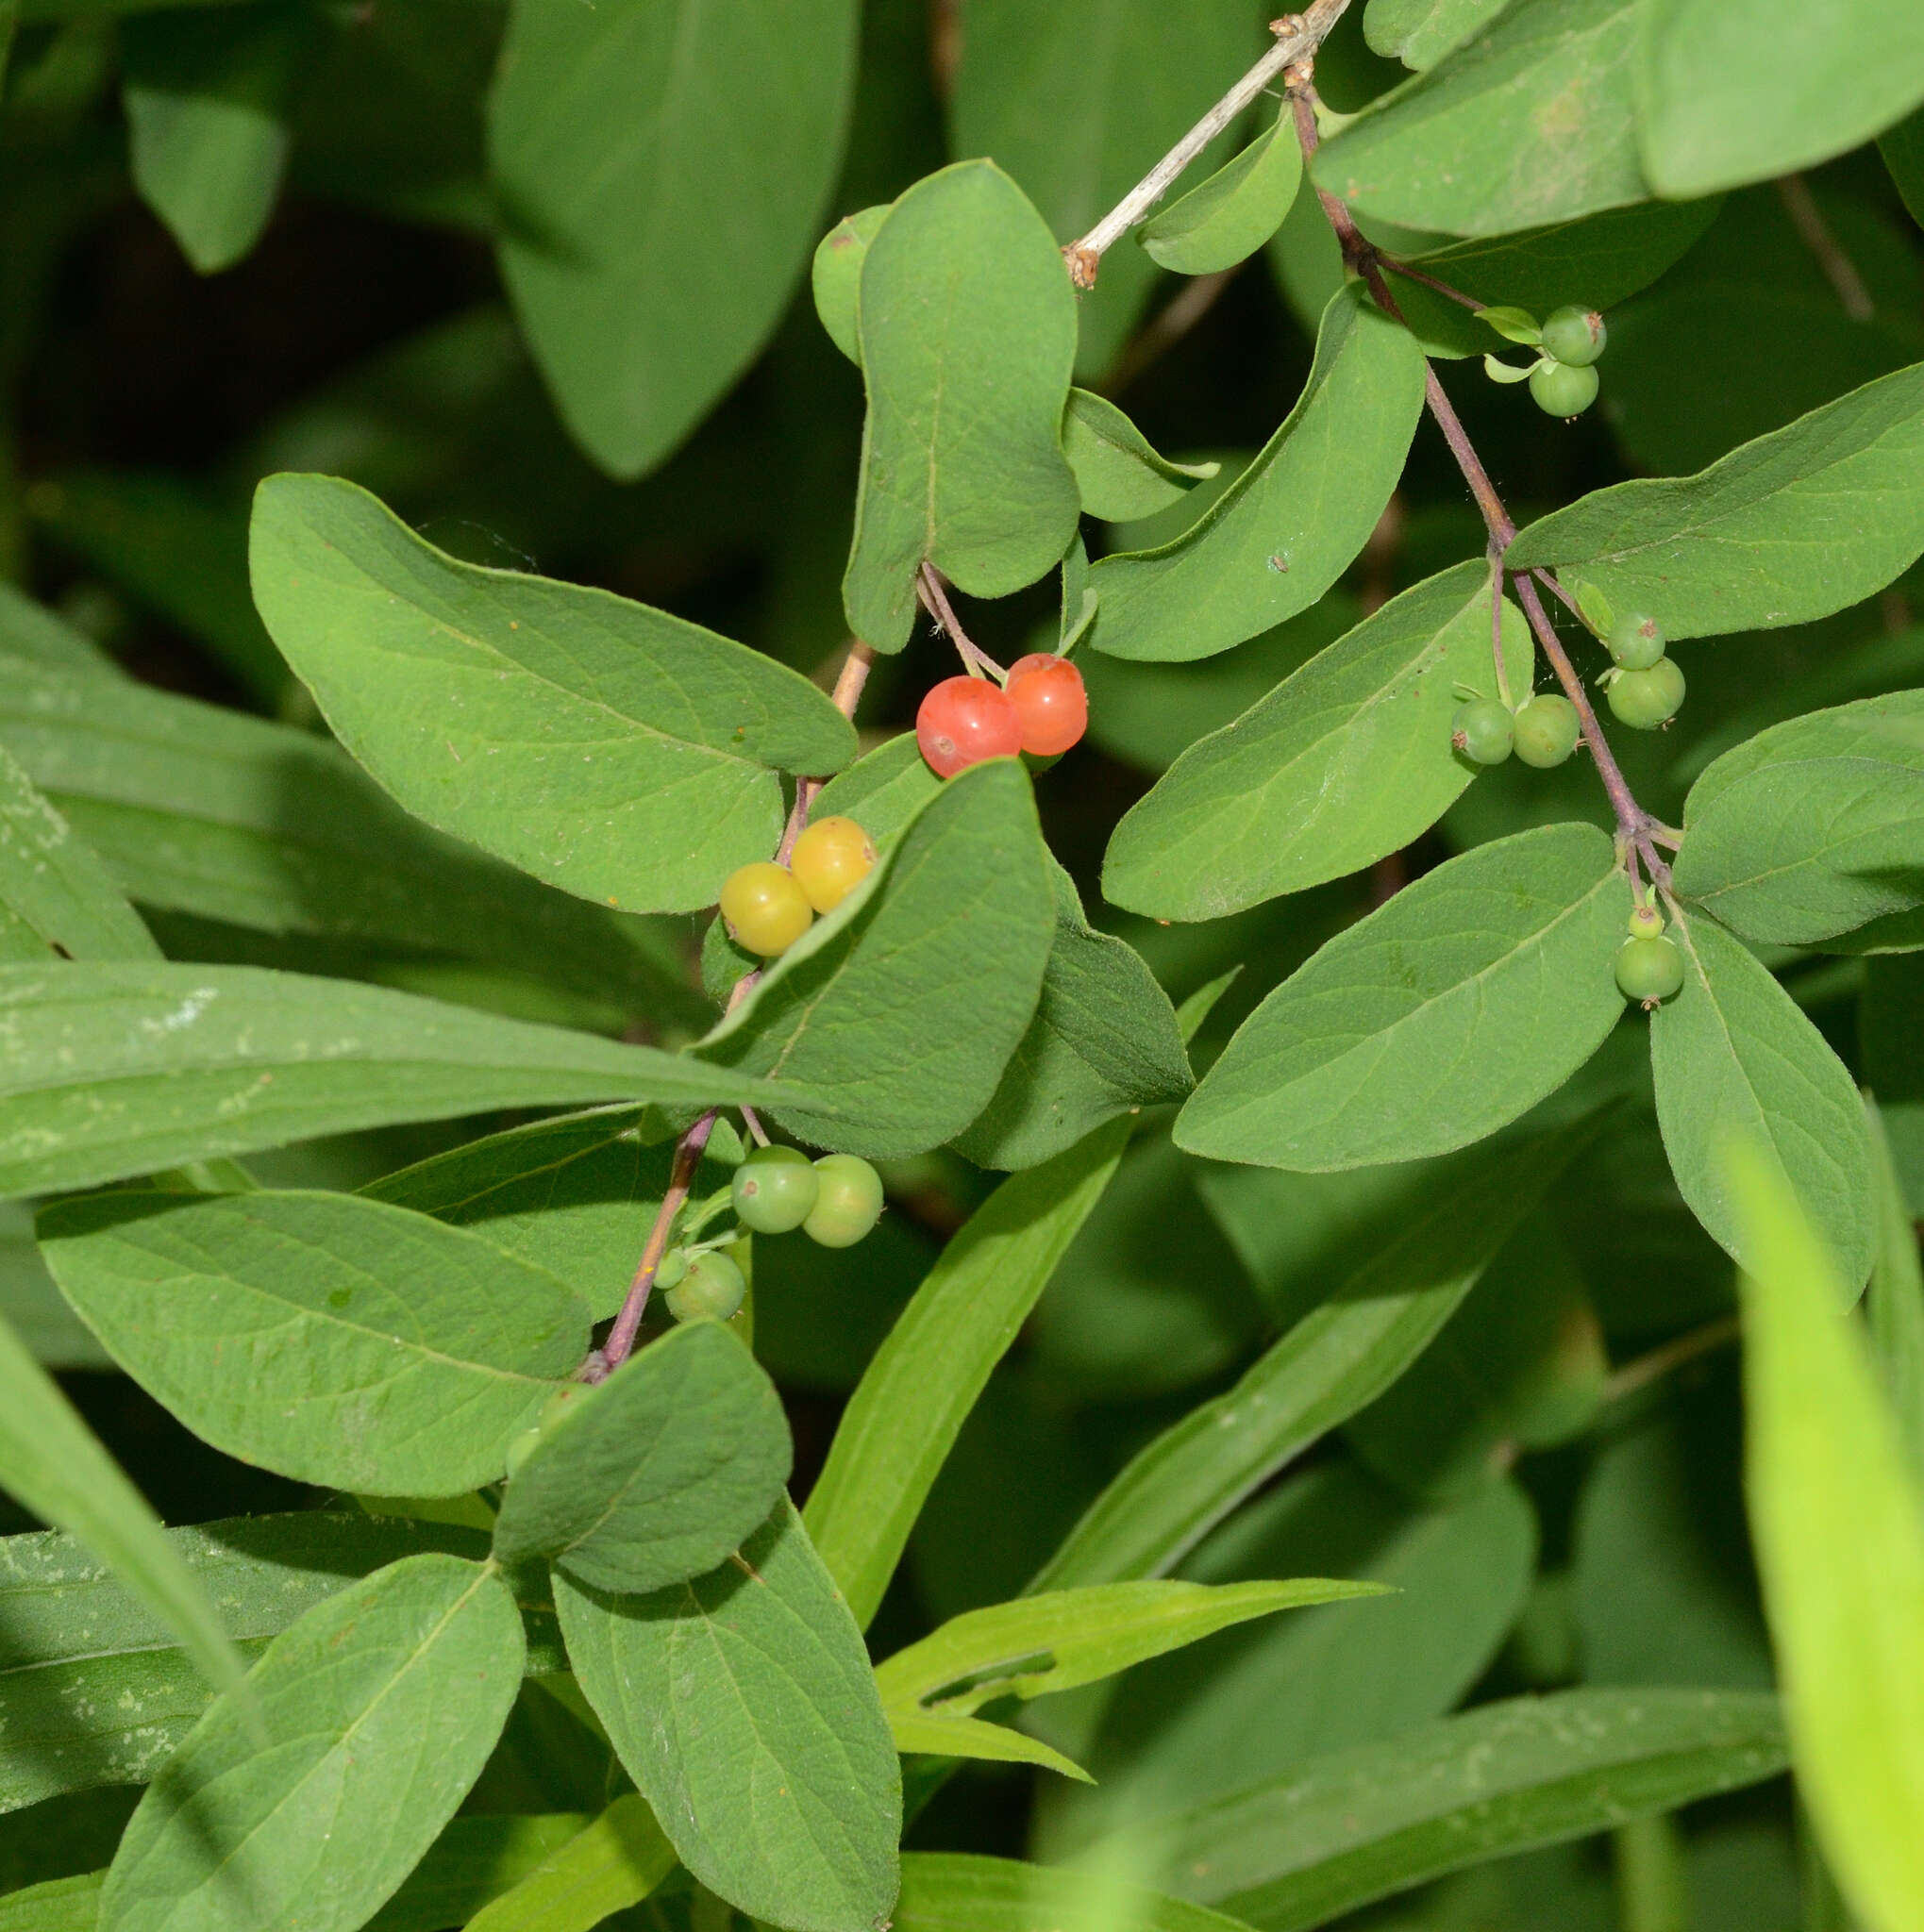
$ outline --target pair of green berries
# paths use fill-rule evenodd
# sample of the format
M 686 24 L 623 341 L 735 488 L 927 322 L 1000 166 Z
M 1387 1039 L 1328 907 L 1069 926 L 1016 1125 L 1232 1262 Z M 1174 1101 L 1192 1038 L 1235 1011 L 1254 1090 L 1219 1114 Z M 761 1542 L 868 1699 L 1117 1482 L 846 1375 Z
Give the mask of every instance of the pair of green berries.
M 1615 980 L 1625 998 L 1639 1002 L 1648 1011 L 1681 990 L 1685 974 L 1683 957 L 1678 947 L 1665 934 L 1665 920 L 1653 905 L 1638 905 L 1629 919 L 1629 934 L 1617 954 L 1614 966 Z
M 1619 722 L 1637 729 L 1655 729 L 1667 724 L 1680 710 L 1687 688 L 1681 670 L 1665 655 L 1663 630 L 1652 618 L 1631 612 L 1612 623 L 1604 640 L 1614 664 L 1603 680 L 1610 708 Z
M 1573 754 L 1581 731 L 1575 707 L 1562 695 L 1544 691 L 1532 695 L 1513 712 L 1497 700 L 1475 696 L 1461 704 L 1453 717 L 1451 741 L 1456 751 L 1480 767 L 1504 763 L 1514 753 L 1523 763 L 1544 770 L 1562 764 Z
M 774 1235 L 799 1229 L 819 1245 L 831 1248 L 852 1247 L 873 1230 L 883 1209 L 881 1177 L 868 1161 L 847 1154 L 828 1154 L 812 1162 L 796 1147 L 772 1145 L 754 1149 L 736 1169 L 731 1187 L 732 1207 L 740 1224 L 753 1233 Z M 719 1250 L 706 1250 L 691 1257 L 677 1250 L 664 1257 L 655 1279 L 677 1321 L 728 1319 L 741 1307 L 747 1287 L 739 1265 Z
M 1481 311 L 1508 339 L 1540 349 L 1539 359 L 1525 371 L 1486 357 L 1486 367 L 1496 380 L 1513 382 L 1527 379 L 1533 401 L 1549 415 L 1570 420 L 1587 409 L 1598 394 L 1599 378 L 1594 366 L 1607 344 L 1607 329 L 1600 312 L 1569 304 L 1555 310 L 1539 328 L 1524 310 L 1504 308 Z

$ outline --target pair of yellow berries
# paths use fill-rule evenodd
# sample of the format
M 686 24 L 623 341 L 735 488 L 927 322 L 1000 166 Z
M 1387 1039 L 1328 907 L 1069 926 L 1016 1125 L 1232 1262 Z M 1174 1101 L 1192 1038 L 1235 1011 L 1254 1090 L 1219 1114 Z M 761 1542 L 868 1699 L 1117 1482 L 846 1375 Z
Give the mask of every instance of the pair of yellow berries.
M 810 825 L 795 841 L 787 867 L 772 861 L 754 861 L 736 870 L 722 888 L 719 908 L 732 938 L 745 949 L 766 958 L 780 955 L 808 930 L 817 914 L 830 911 L 871 872 L 877 857 L 875 845 L 856 821 L 833 815 Z

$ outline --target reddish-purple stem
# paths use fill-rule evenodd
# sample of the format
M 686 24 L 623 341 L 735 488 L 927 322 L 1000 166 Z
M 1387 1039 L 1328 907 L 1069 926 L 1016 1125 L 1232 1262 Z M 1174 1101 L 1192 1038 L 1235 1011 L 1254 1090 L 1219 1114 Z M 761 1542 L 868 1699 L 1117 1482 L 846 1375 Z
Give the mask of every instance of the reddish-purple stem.
M 980 676 L 987 673 L 998 682 L 1006 683 L 1007 672 L 967 637 L 947 596 L 944 579 L 932 564 L 925 562 L 918 573 L 917 585 L 918 595 L 938 626 L 953 642 L 970 675 Z
M 1430 289 L 1440 295 L 1473 311 L 1480 311 L 1489 306 L 1445 282 L 1390 255 L 1382 254 L 1378 258 L 1382 266 L 1397 275 Z

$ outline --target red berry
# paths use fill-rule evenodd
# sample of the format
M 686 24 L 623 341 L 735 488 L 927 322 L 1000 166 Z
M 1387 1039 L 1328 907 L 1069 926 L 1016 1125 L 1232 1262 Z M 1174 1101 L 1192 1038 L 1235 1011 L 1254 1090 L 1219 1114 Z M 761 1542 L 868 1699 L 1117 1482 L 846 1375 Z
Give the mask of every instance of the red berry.
M 1022 722 L 1015 704 L 1002 688 L 985 679 L 958 675 L 937 684 L 927 693 L 918 710 L 916 724 L 918 742 L 925 759 L 937 774 L 945 778 L 975 763 L 998 756 L 1014 756 L 1022 747 Z
M 1036 756 L 1054 756 L 1067 751 L 1082 738 L 1087 724 L 1087 695 L 1080 671 L 1067 659 L 1048 652 L 1025 655 L 1010 669 L 1006 690 L 1021 719 L 1021 750 Z

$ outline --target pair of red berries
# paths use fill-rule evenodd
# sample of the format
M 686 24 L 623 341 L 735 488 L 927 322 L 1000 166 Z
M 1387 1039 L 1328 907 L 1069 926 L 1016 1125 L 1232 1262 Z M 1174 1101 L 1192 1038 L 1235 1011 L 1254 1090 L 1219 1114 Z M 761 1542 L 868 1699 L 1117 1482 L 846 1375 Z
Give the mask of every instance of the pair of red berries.
M 1087 724 L 1087 694 L 1080 673 L 1065 657 L 1037 652 L 1017 659 L 1001 686 L 986 678 L 960 675 L 939 682 L 926 695 L 917 712 L 916 730 L 921 753 L 931 769 L 944 779 L 983 759 L 1024 752 L 1048 758 L 1067 751 L 1082 738 Z

